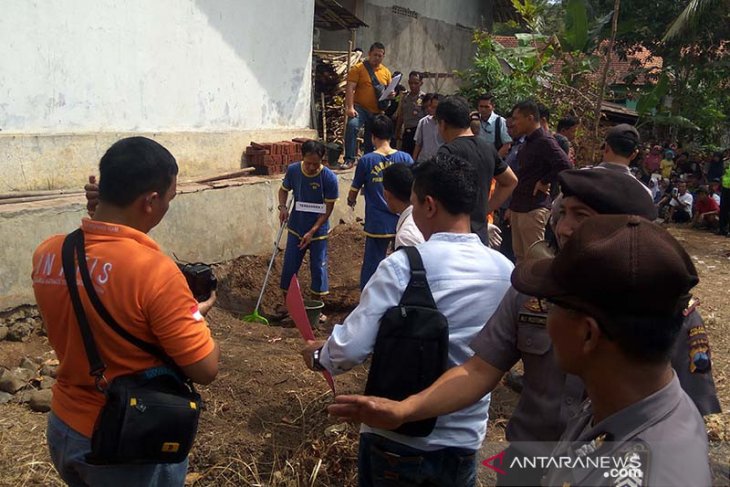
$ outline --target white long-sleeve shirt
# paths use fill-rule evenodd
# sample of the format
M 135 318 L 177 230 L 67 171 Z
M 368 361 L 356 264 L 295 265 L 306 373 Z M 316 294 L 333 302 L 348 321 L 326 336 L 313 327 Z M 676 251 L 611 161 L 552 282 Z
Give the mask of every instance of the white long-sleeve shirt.
M 434 301 L 449 322 L 449 367 L 461 365 L 474 354 L 468 344 L 493 314 L 510 285 L 510 276 L 513 268 L 512 263 L 501 254 L 484 246 L 475 234 L 437 233 L 418 246 Z M 334 374 L 342 373 L 365 361 L 373 350 L 381 318 L 387 309 L 397 306 L 410 279 L 410 266 L 405 252 L 395 252 L 382 262 L 363 290 L 359 304 L 343 323 L 335 326 L 320 355 L 320 364 Z M 477 403 L 454 413 L 439 417 L 432 433 L 428 437 L 417 438 L 363 426 L 361 431 L 374 433 L 415 448 L 427 451 L 447 447 L 458 447 L 477 450 L 485 437 L 490 395 L 486 395 Z
M 415 246 L 424 242 L 424 238 L 414 221 L 412 214 L 413 206 L 408 206 L 400 215 L 396 227 L 396 232 L 394 246 L 395 250 L 405 246 Z

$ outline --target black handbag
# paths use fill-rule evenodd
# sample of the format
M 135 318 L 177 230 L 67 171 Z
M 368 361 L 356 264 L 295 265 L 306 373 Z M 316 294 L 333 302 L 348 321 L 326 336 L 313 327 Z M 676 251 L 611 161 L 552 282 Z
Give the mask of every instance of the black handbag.
M 145 464 L 178 463 L 186 459 L 195 439 L 202 402 L 191 381 L 186 378 L 175 362 L 157 346 L 139 339 L 118 324 L 102 304 L 94 288 L 88 269 L 85 252 L 83 231 L 79 229 L 65 237 L 62 249 L 62 261 L 64 274 L 81 333 L 90 367 L 90 375 L 94 376 L 97 389 L 105 395 L 106 402 L 96 421 L 91 441 L 91 452 L 86 458 L 87 462 L 98 465 L 111 464 Z M 107 383 L 104 373 L 106 366 L 101 357 L 80 298 L 74 263 L 75 251 L 80 276 L 89 298 L 96 312 L 115 332 L 134 345 L 160 359 L 165 365 L 118 377 Z
M 386 87 L 379 81 L 375 75 L 374 71 L 372 67 L 368 61 L 364 61 L 363 64 L 368 72 L 375 92 L 378 107 L 381 111 L 385 111 L 390 106 L 391 100 L 387 99 L 381 101 L 380 98 L 385 90 Z

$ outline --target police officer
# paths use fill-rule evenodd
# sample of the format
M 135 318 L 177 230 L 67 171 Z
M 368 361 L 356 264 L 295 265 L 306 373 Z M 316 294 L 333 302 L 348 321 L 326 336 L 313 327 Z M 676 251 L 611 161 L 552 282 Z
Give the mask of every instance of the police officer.
M 585 395 L 583 383 L 577 376 L 564 373 L 556 363 L 551 341 L 546 329 L 547 307 L 545 301 L 510 288 L 494 314 L 471 344 L 476 355 L 462 366 L 448 371 L 429 389 L 396 405 L 384 401 L 351 399 L 364 407 L 332 407 L 334 412 L 369 423 L 371 414 L 381 414 L 377 421 L 394 421 L 397 425 L 402 415 L 410 421 L 412 417 L 427 418 L 462 408 L 494 389 L 504 373 L 522 359 L 524 370 L 524 389 L 507 427 L 506 435 L 511 444 L 505 455 L 507 459 L 524 454 L 548 455 L 553 446 L 545 442 L 556 442 L 565 429 L 566 422 L 578 412 Z M 559 246 L 566 245 L 575 229 L 583 220 L 598 214 L 630 214 L 652 219 L 656 216 L 655 208 L 643 185 L 634 178 L 620 172 L 596 169 L 592 170 L 569 170 L 561 173 L 559 179 L 563 194 L 563 203 L 556 229 Z M 689 389 L 704 413 L 720 411 L 708 363 L 705 372 L 684 373 L 689 367 L 689 355 L 682 353 L 690 333 L 685 333 L 678 348 L 676 361 L 683 370 L 678 376 L 692 385 Z M 544 472 L 541 468 L 525 469 L 508 476 L 498 476 L 499 485 L 537 485 Z M 692 324 L 702 321 L 694 310 L 690 315 Z M 587 267 L 584 272 L 592 274 L 597 272 Z M 350 401 L 347 396 L 339 401 Z
M 512 276 L 513 287 L 522 292 L 551 302 L 547 320 L 547 328 L 555 358 L 561 369 L 582 379 L 589 397 L 576 418 L 572 418 L 551 457 L 564 459 L 550 464 L 542 485 L 621 485 L 710 486 L 711 478 L 708 457 L 708 441 L 702 416 L 682 387 L 670 363 L 673 346 L 682 329 L 683 313 L 690 300 L 689 291 L 699 280 L 691 259 L 680 245 L 666 230 L 640 217 L 625 215 L 599 215 L 586 219 L 555 258 L 537 259 L 518 265 Z

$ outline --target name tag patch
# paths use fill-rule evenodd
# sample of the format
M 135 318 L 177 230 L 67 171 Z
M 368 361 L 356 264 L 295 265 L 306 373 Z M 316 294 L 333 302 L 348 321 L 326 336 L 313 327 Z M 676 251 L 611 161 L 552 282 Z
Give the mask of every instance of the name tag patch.
M 518 313 L 518 323 L 532 324 L 546 326 L 547 322 L 547 316 L 544 314 L 539 314 L 523 312 Z
M 326 214 L 326 204 L 322 203 L 297 202 L 296 202 L 295 206 L 295 210 L 297 211 L 311 213 L 322 214 Z

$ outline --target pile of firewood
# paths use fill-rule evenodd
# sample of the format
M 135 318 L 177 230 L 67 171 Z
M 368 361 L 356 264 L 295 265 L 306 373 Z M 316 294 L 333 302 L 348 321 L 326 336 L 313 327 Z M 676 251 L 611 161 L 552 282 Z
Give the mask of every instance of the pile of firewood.
M 322 140 L 328 143 L 336 142 L 343 143 L 345 123 L 344 108 L 345 90 L 348 66 L 348 54 L 343 54 L 319 51 L 315 51 L 315 69 L 314 84 L 315 88 L 319 135 Z M 351 53 L 349 66 L 354 66 L 361 58 L 361 51 Z

